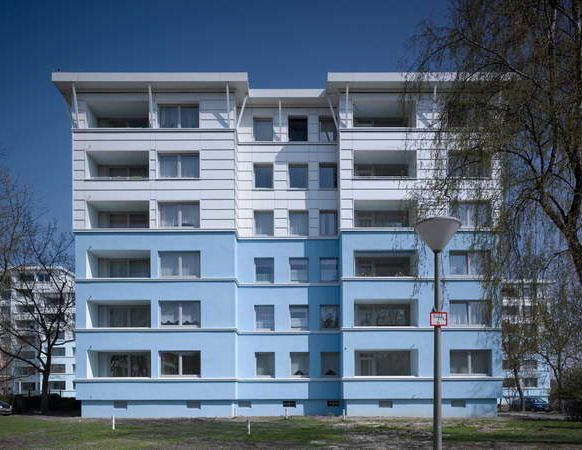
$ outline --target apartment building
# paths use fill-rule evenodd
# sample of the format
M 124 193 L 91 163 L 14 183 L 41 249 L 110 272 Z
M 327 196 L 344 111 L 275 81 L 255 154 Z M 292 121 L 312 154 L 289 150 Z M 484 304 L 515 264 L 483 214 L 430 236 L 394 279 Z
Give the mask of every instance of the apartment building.
M 537 335 L 540 324 L 535 320 L 536 314 L 535 310 L 543 298 L 548 298 L 546 293 L 548 284 L 543 282 L 534 287 L 531 283 L 518 282 L 508 283 L 504 285 L 502 292 L 503 296 L 502 315 L 503 321 L 513 324 L 519 324 L 526 334 Z M 538 355 L 532 353 L 523 359 L 519 372 L 520 386 L 524 396 L 530 398 L 538 398 L 549 400 L 551 385 L 551 367 Z M 505 378 L 503 382 L 503 396 L 501 400 L 502 404 L 510 405 L 519 399 L 518 387 L 505 354 L 501 365 L 505 372 Z
M 84 417 L 124 416 L 131 417 L 342 414 L 357 415 L 431 416 L 432 412 L 432 329 L 428 322 L 433 300 L 432 261 L 415 236 L 416 207 L 409 194 L 431 176 L 430 138 L 437 115 L 434 84 L 427 91 L 403 97 L 404 76 L 391 73 L 330 73 L 324 89 L 250 89 L 247 73 L 56 73 L 51 76 L 71 110 L 73 163 L 73 220 L 76 243 L 77 311 L 77 394 Z M 487 233 L 487 216 L 482 224 L 467 221 L 443 255 L 446 306 L 454 321 L 444 332 L 443 389 L 445 416 L 494 416 L 503 378 L 498 331 L 481 307 L 480 252 L 469 251 L 468 232 L 480 227 Z M 486 206 L 464 201 L 454 207 L 458 215 Z
M 38 343 L 38 339 L 41 334 L 38 330 L 39 310 L 41 310 L 45 320 L 50 321 L 54 315 L 60 295 L 51 277 L 62 279 L 66 294 L 74 298 L 74 274 L 60 267 L 51 269 L 51 274 L 39 267 L 28 267 L 11 271 L 9 282 L 2 292 L 0 303 L 0 321 L 10 321 L 9 332 L 2 336 L 2 345 L 11 347 L 21 358 L 34 361 L 40 357 L 37 350 L 24 344 L 25 338 Z M 49 381 L 49 392 L 65 397 L 75 397 L 75 346 L 74 323 L 70 324 L 56 336 L 58 340 L 53 348 Z M 4 394 L 23 395 L 39 395 L 42 387 L 42 374 L 21 359 L 17 359 L 2 355 L 1 367 L 4 368 L 4 379 L 1 388 Z M 70 319 L 74 322 L 74 315 L 71 311 Z M 14 335 L 22 337 L 17 339 Z M 30 338 L 25 337 L 30 333 Z

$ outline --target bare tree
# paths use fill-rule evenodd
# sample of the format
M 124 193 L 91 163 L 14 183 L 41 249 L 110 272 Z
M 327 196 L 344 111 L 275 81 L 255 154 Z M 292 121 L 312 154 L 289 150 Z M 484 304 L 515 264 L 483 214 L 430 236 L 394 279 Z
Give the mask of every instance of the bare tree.
M 55 348 L 73 340 L 75 303 L 73 274 L 67 269 L 72 265 L 69 252 L 72 241 L 68 235 L 59 234 L 54 223 L 43 227 L 30 227 L 23 252 L 16 256 L 12 266 L 8 270 L 12 287 L 18 293 L 12 297 L 13 309 L 21 313 L 17 320 L 12 314 L 0 316 L 0 339 L 9 345 L 0 346 L 0 351 L 8 360 L 17 361 L 22 365 L 30 367 L 42 375 L 41 390 L 41 408 L 44 413 L 48 410 L 49 378 L 51 373 L 53 352 Z

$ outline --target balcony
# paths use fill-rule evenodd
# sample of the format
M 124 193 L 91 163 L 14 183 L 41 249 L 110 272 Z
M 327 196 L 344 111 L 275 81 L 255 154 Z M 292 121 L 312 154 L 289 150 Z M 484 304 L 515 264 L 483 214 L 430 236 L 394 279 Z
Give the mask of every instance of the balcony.
M 416 276 L 416 260 L 414 252 L 376 252 L 373 251 L 369 252 L 355 252 L 355 277 L 362 277 L 373 278 L 380 277 L 405 277 Z
M 108 377 L 121 378 L 149 378 L 151 375 L 151 356 L 149 351 L 137 351 L 103 352 L 89 351 L 89 360 L 88 375 L 92 378 Z
M 88 178 L 102 180 L 141 180 L 149 178 L 149 156 L 147 151 L 87 151 L 87 170 Z
M 88 269 L 87 278 L 116 279 L 150 278 L 150 253 L 147 251 L 125 251 L 112 250 L 108 251 L 88 252 Z
M 358 150 L 354 152 L 354 177 L 358 177 L 367 179 L 386 178 L 416 178 L 416 151 L 410 150 L 388 150 L 384 151 L 364 150 Z
M 149 228 L 149 206 L 148 202 L 140 201 L 126 201 L 122 202 L 110 201 L 99 201 L 95 202 L 88 202 L 88 223 L 90 229 L 140 229 Z
M 89 313 L 87 326 L 90 328 L 151 328 L 150 309 L 150 305 L 149 301 L 126 301 L 102 302 L 88 301 L 88 308 Z
M 80 113 L 83 112 L 85 116 L 86 128 L 149 128 L 149 109 L 147 96 L 142 94 L 103 94 L 83 94 L 79 101 L 80 107 Z
M 364 127 L 383 128 L 397 128 L 412 127 L 416 126 L 415 113 L 415 103 L 404 99 L 400 94 L 388 94 L 384 95 L 374 94 L 369 95 L 363 94 L 359 94 L 354 98 L 353 105 L 353 124 L 354 128 Z
M 415 209 L 411 202 L 405 201 L 364 200 L 354 202 L 354 226 L 358 228 L 399 228 L 410 227 L 415 221 L 416 214 Z

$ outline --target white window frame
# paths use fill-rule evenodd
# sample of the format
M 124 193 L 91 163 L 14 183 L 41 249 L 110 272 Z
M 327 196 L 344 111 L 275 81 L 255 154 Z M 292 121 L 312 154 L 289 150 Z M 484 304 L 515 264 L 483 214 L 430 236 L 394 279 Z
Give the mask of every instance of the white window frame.
M 309 259 L 302 257 L 293 257 L 289 259 L 289 279 L 291 283 L 309 283 Z M 293 263 L 300 263 L 302 267 L 298 270 L 305 271 L 305 279 L 293 279 Z
M 295 378 L 310 378 L 310 352 L 290 352 L 289 358 L 290 364 L 290 377 Z M 293 374 L 293 363 L 301 362 L 305 363 L 304 367 L 303 374 Z M 299 366 L 299 370 L 303 369 Z M 298 358 L 301 360 L 297 361 L 297 359 Z
M 260 163 L 258 162 L 253 164 L 253 189 L 260 190 L 273 190 L 274 186 L 274 167 L 273 163 Z M 271 186 L 269 187 L 258 187 L 257 184 L 256 169 L 258 168 L 269 168 L 271 172 Z
M 472 349 L 468 350 L 462 349 L 451 349 L 449 353 L 449 369 L 451 377 L 459 377 L 472 376 L 476 377 L 491 376 L 491 369 L 492 371 L 491 362 L 492 352 L 487 349 Z M 452 356 L 453 352 L 464 352 L 467 359 L 467 373 L 453 373 L 452 368 Z M 488 355 L 488 373 L 473 373 L 473 357 L 475 353 L 481 353 L 482 351 Z
M 258 331 L 274 331 L 275 327 L 275 322 L 274 305 L 254 305 L 255 315 L 255 329 Z M 270 316 L 269 320 L 271 326 L 267 327 L 259 327 L 259 321 L 260 311 L 264 312 L 269 312 Z M 264 324 L 265 321 L 261 319 L 260 322 Z
M 288 163 L 288 188 L 291 190 L 309 190 L 309 164 L 307 163 L 297 162 L 299 163 Z M 291 186 L 291 169 L 301 168 L 305 170 L 305 187 L 295 187 Z
M 276 373 L 275 358 L 275 353 L 273 352 L 255 352 L 255 376 L 258 378 L 275 378 Z M 258 356 L 261 355 L 268 355 L 272 369 L 272 373 L 268 375 L 258 374 L 258 363 L 259 361 Z
M 170 377 L 193 377 L 200 378 L 202 371 L 201 365 L 202 361 L 201 356 L 201 352 L 196 350 L 188 351 L 183 351 L 161 350 L 159 353 L 159 359 L 160 377 Z M 163 354 L 178 354 L 178 374 L 163 374 Z M 197 355 L 198 359 L 199 373 L 197 374 L 183 374 L 183 356 L 190 354 Z
M 321 257 L 319 261 L 320 261 L 320 281 L 324 283 L 337 283 L 340 277 L 339 272 L 339 259 L 336 257 Z M 322 261 L 333 261 L 331 260 L 335 261 L 335 278 L 332 280 L 324 280 L 322 276 L 323 271 L 322 270 Z
M 185 252 L 173 251 L 160 251 L 158 256 L 159 260 L 159 277 L 162 279 L 174 279 L 178 278 L 201 279 L 201 255 L 200 251 Z M 165 255 L 174 255 L 178 257 L 178 275 L 162 275 L 162 257 Z M 190 254 L 198 257 L 198 274 L 192 275 L 184 275 L 183 264 L 183 257 Z
M 258 258 L 254 258 L 255 274 L 255 281 L 256 283 L 265 284 L 273 284 L 274 282 L 275 269 L 274 258 L 270 257 L 256 257 Z M 260 261 L 267 261 L 267 260 L 271 262 L 271 269 L 272 267 L 271 276 L 271 280 L 267 281 L 262 280 L 258 280 L 257 262 Z
M 175 180 L 179 179 L 196 180 L 200 179 L 200 152 L 196 151 L 184 152 L 167 152 L 158 152 L 158 179 L 167 180 Z M 161 177 L 161 162 L 160 158 L 165 157 L 177 157 L 177 177 Z M 196 155 L 198 158 L 198 172 L 197 176 L 193 177 L 187 177 L 182 175 L 182 157 L 191 157 Z
M 254 236 L 263 237 L 273 237 L 274 235 L 274 210 L 254 210 L 253 213 L 253 226 Z M 257 212 L 259 215 L 262 214 L 270 213 L 271 219 L 272 217 L 271 228 L 271 233 L 265 234 L 259 234 L 257 231 Z
M 260 116 L 253 116 L 252 123 L 252 133 L 253 141 L 256 142 L 274 142 L 275 140 L 275 131 L 274 118 L 271 116 L 262 116 L 258 115 Z M 271 125 L 271 130 L 272 136 L 271 140 L 258 140 L 256 134 L 255 125 L 255 121 L 265 121 L 263 122 L 269 121 L 270 119 Z
M 189 202 L 183 201 L 185 202 L 158 202 L 158 209 L 159 213 L 158 218 L 158 228 L 163 229 L 176 229 L 180 228 L 191 229 L 200 229 L 200 201 L 195 201 Z M 177 209 L 177 221 L 178 225 L 174 227 L 162 226 L 162 209 L 167 206 L 175 206 Z M 183 206 L 194 206 L 198 208 L 197 215 L 198 219 L 198 223 L 194 225 L 190 226 L 183 225 Z
M 162 328 L 170 328 L 174 327 L 187 328 L 201 328 L 202 326 L 201 315 L 202 317 L 201 300 L 159 300 L 159 326 Z M 162 324 L 162 307 L 170 304 L 177 304 L 178 308 L 178 324 Z M 198 306 L 197 309 L 198 313 L 198 317 L 197 317 L 199 325 L 193 324 L 184 324 L 183 310 L 184 304 L 196 304 L 197 302 Z
M 157 120 L 158 118 L 158 127 L 162 129 L 200 129 L 200 104 L 197 102 L 193 102 L 191 103 L 161 103 L 157 105 L 158 113 Z M 173 107 L 177 108 L 178 114 L 178 119 L 177 123 L 179 125 L 175 128 L 161 128 L 161 108 L 165 107 L 169 108 Z M 182 107 L 190 108 L 194 107 L 198 107 L 198 127 L 192 128 L 188 128 L 182 127 L 182 123 L 181 112 Z
M 290 329 L 297 330 L 303 330 L 301 331 L 309 330 L 310 326 L 309 315 L 309 305 L 289 305 L 289 306 Z M 297 326 L 293 326 L 293 311 L 297 312 L 302 310 L 304 313 L 305 325 Z M 300 320 L 296 318 L 295 320 Z

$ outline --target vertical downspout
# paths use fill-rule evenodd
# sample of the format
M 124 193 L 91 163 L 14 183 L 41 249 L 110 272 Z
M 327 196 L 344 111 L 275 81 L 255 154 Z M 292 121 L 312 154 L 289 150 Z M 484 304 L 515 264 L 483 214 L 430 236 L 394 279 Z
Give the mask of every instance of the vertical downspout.
M 77 96 L 75 84 L 73 82 L 72 86 L 73 104 L 75 116 L 75 128 L 80 128 L 79 112 Z

